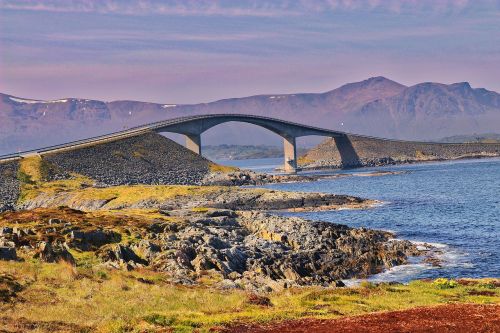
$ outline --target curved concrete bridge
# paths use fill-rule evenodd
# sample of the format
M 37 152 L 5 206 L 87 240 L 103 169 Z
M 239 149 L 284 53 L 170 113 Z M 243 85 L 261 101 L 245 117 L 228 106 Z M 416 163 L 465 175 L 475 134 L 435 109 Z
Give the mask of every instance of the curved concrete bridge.
M 176 118 L 144 125 L 105 135 L 44 148 L 7 155 L 0 156 L 0 160 L 16 159 L 35 154 L 41 155 L 61 151 L 76 149 L 87 146 L 108 142 L 139 135 L 149 132 L 171 132 L 185 135 L 187 148 L 201 155 L 201 134 L 211 128 L 220 124 L 228 122 L 241 122 L 253 124 L 267 129 L 281 136 L 284 141 L 284 154 L 285 160 L 284 169 L 288 172 L 295 172 L 297 168 L 296 138 L 310 135 L 330 137 L 334 139 L 341 156 L 343 166 L 360 166 L 360 161 L 348 137 L 347 133 L 310 126 L 278 119 L 260 116 L 239 114 L 210 114 Z

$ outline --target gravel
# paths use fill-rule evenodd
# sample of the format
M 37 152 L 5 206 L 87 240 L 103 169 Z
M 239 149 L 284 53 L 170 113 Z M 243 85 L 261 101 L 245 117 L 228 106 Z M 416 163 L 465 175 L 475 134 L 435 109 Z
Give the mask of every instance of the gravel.
M 171 184 L 194 185 L 201 184 L 202 180 L 210 171 L 209 167 L 210 162 L 201 156 L 194 153 L 171 140 L 155 133 L 150 133 L 143 135 L 103 144 L 83 148 L 70 151 L 45 155 L 44 159 L 64 171 L 78 173 L 89 177 L 104 185 L 110 186 L 114 185 L 155 184 Z
M 0 163 L 0 212 L 12 209 L 16 202 L 20 192 L 20 183 L 17 178 L 17 175 L 19 164 L 17 161 L 8 162 Z

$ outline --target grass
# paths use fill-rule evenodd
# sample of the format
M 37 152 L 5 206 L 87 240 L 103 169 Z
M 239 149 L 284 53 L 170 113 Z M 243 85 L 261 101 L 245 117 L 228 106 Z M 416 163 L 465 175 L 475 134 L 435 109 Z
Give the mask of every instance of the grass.
M 15 302 L 4 309 L 4 316 L 15 319 L 23 317 L 36 322 L 59 321 L 89 327 L 94 331 L 105 332 L 136 332 L 164 327 L 172 327 L 178 332 L 190 332 L 197 329 L 204 333 L 212 327 L 236 321 L 249 321 L 260 322 L 307 317 L 326 318 L 356 315 L 378 311 L 400 310 L 420 306 L 428 306 L 453 302 L 499 304 L 499 282 L 493 283 L 489 280 L 472 281 L 469 285 L 456 284 L 453 288 L 443 288 L 430 281 L 414 281 L 407 285 L 376 285 L 365 283 L 355 288 L 324 289 L 315 287 L 291 289 L 268 295 L 273 306 L 261 306 L 250 303 L 248 293 L 241 290 L 225 291 L 202 287 L 190 287 L 171 285 L 166 282 L 163 274 L 145 270 L 129 272 L 119 271 L 91 271 L 85 263 L 94 259 L 83 253 L 76 260 L 81 263 L 75 268 L 62 264 L 42 264 L 32 261 L 21 263 L 7 262 L 0 265 L 0 273 L 16 277 L 25 288 L 16 296 L 24 301 Z
M 160 202 L 181 197 L 187 197 L 194 199 L 216 193 L 227 191 L 241 191 L 264 192 L 267 190 L 261 189 L 244 189 L 221 186 L 170 185 L 151 185 L 115 186 L 103 188 L 92 187 L 93 181 L 83 176 L 74 174 L 71 179 L 52 181 L 45 181 L 33 183 L 23 183 L 21 187 L 21 194 L 18 200 L 20 204 L 29 200 L 33 200 L 41 196 L 48 198 L 47 205 L 55 195 L 64 196 L 64 205 L 72 207 L 79 207 L 81 203 L 99 201 L 104 203 L 102 209 L 109 210 L 121 210 L 123 207 L 136 205 L 142 202 Z M 151 213 L 138 210 L 122 210 L 123 213 L 127 212 L 133 214 L 148 214 Z M 55 200 L 55 205 L 59 206 L 61 201 Z M 160 217 L 157 213 L 156 217 Z
M 78 266 L 74 267 L 67 264 L 49 264 L 26 258 L 25 262 L 0 262 L 0 296 L 4 287 L 15 283 L 16 290 L 7 302 L 0 302 L 0 313 L 15 322 L 22 318 L 38 323 L 45 322 L 60 322 L 85 328 L 93 332 L 153 332 L 172 327 L 176 332 L 207 331 L 212 327 L 236 321 L 248 321 L 261 322 L 308 317 L 327 318 L 356 315 L 379 311 L 399 310 L 419 306 L 428 306 L 454 302 L 499 303 L 499 283 L 492 280 L 479 280 L 464 284 L 449 280 L 425 281 L 414 281 L 407 285 L 376 285 L 366 282 L 355 288 L 328 289 L 313 287 L 290 289 L 268 295 L 272 306 L 260 306 L 251 301 L 248 293 L 241 290 L 218 290 L 210 287 L 214 280 L 209 273 L 198 280 L 203 286 L 189 287 L 169 284 L 166 274 L 144 269 L 130 272 L 120 271 L 109 271 L 98 266 L 100 262 L 94 252 L 71 250 Z M 71 179 L 46 182 L 45 177 L 48 166 L 37 156 L 22 159 L 19 177 L 22 182 L 22 200 L 44 194 L 66 193 L 75 203 L 87 200 L 106 200 L 108 210 L 83 213 L 68 208 L 56 209 L 39 209 L 23 212 L 5 213 L 0 216 L 0 225 L 17 225 L 30 226 L 50 218 L 58 218 L 90 228 L 98 226 L 115 230 L 122 234 L 122 241 L 128 241 L 122 228 L 144 228 L 147 224 L 159 221 L 177 221 L 177 217 L 166 216 L 156 209 L 121 209 L 121 206 L 130 205 L 146 200 L 164 200 L 182 196 L 193 198 L 218 191 L 230 191 L 230 188 L 211 186 L 118 186 L 106 188 L 91 188 L 93 180 L 76 174 Z M 229 172 L 225 167 L 214 165 L 214 170 Z M 198 207 L 194 211 L 204 212 L 208 208 Z
M 43 171 L 42 160 L 41 156 L 37 155 L 32 156 L 23 158 L 20 162 L 19 169 L 19 174 L 23 175 L 29 178 L 31 182 L 35 183 L 43 181 L 44 176 Z
M 188 196 L 193 197 L 210 193 L 221 188 L 216 186 L 199 186 L 177 185 L 149 185 L 117 186 L 102 188 L 91 187 L 93 181 L 89 178 L 77 174 L 73 174 L 71 179 L 53 181 L 33 180 L 38 179 L 35 172 L 29 171 L 22 174 L 25 179 L 21 186 L 21 194 L 19 199 L 19 203 L 34 199 L 40 195 L 51 196 L 58 194 L 64 193 L 70 196 L 70 201 L 76 204 L 80 202 L 87 201 L 101 200 L 109 202 L 113 201 L 109 208 L 118 207 L 132 204 L 148 200 L 162 200 L 171 199 L 180 196 Z
M 231 166 L 227 166 L 221 165 L 214 163 L 210 163 L 209 166 L 209 170 L 212 172 L 227 173 L 240 171 L 240 169 L 236 167 Z
M 86 176 L 74 173 L 71 174 L 71 178 L 62 180 L 52 181 L 47 181 L 46 177 L 50 168 L 55 168 L 36 154 L 35 156 L 26 157 L 21 160 L 18 174 L 18 178 L 21 182 L 21 193 L 18 200 L 20 204 L 28 200 L 32 200 L 41 195 L 50 196 L 63 193 L 70 193 L 72 203 L 76 203 L 91 200 L 96 200 L 113 201 L 110 208 L 133 204 L 144 200 L 162 200 L 174 198 L 178 196 L 189 196 L 194 197 L 212 192 L 221 187 L 211 186 L 153 185 L 117 186 L 103 188 L 97 188 L 93 187 L 94 181 Z M 221 172 L 225 173 L 238 171 L 238 168 L 210 163 L 210 170 L 213 172 Z M 139 149 L 135 157 L 140 158 L 141 153 Z
M 78 174 L 71 174 L 71 178 L 62 180 L 52 181 L 47 181 L 46 178 L 49 171 L 52 166 L 38 155 L 31 156 L 21 159 L 18 174 L 17 176 L 21 183 L 21 192 L 17 203 L 22 203 L 28 200 L 33 199 L 42 193 L 53 195 L 53 194 L 75 190 L 90 186 L 94 183 L 92 179 Z

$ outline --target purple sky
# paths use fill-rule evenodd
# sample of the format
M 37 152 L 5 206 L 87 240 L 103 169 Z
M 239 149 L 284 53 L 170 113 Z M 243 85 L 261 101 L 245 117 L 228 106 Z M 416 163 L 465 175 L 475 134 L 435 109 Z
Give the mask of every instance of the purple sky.
M 333 89 L 345 83 L 382 75 L 407 85 L 428 81 L 447 83 L 469 81 L 472 86 L 500 91 L 500 0 L 395 0 L 213 1 L 178 1 L 78 0 L 18 1 L 0 0 L 0 92 L 28 98 L 47 99 L 74 97 L 107 100 L 128 99 L 169 103 L 196 103 L 231 97 L 269 93 L 320 92 Z

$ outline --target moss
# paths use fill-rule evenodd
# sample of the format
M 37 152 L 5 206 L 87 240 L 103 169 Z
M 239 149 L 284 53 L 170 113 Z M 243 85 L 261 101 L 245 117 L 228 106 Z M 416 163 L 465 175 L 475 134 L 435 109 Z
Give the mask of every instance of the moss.
M 150 324 L 157 326 L 166 327 L 170 326 L 175 322 L 176 318 L 163 315 L 157 313 L 153 313 L 142 318 L 144 321 Z
M 37 182 L 33 181 L 31 175 L 27 174 L 21 170 L 19 170 L 17 175 L 17 179 L 22 183 L 22 185 L 28 184 L 31 185 L 36 183 Z
M 80 267 L 84 269 L 91 269 L 95 266 L 101 263 L 101 262 L 96 256 L 94 252 L 90 251 L 79 251 L 74 249 L 70 249 L 70 252 L 73 256 L 76 262 L 77 267 Z

